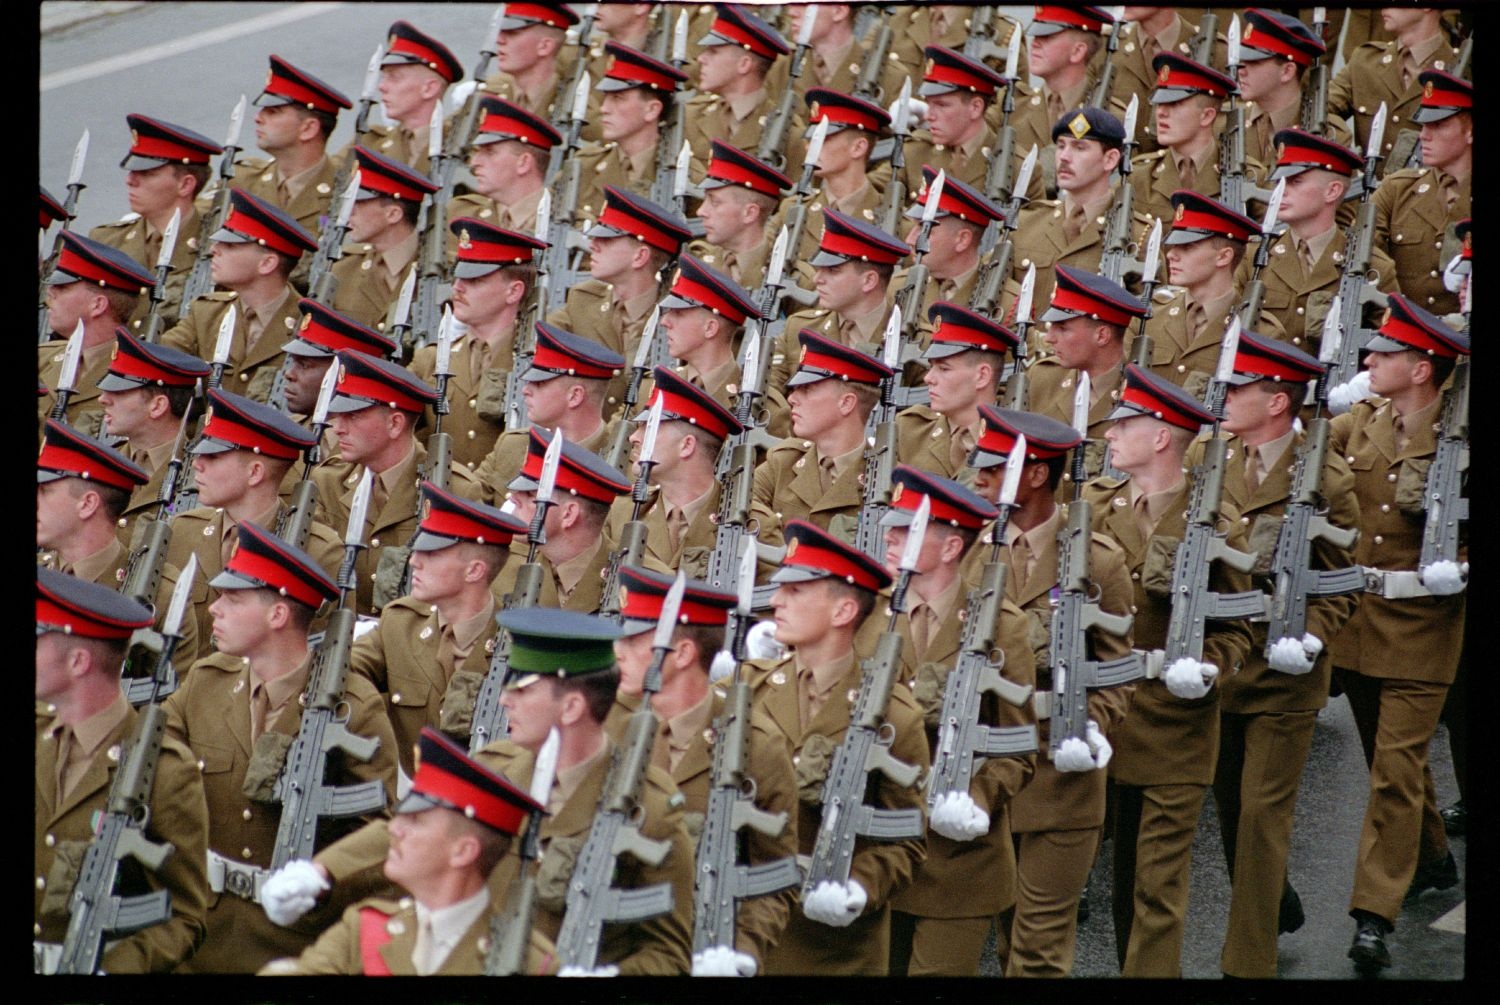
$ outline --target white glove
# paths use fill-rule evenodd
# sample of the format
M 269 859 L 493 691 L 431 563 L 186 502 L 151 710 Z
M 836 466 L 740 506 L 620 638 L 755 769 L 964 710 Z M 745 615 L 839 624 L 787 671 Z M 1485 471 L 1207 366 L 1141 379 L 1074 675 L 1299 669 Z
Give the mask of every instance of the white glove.
M 478 81 L 470 79 L 457 83 L 451 87 L 445 99 L 445 103 L 450 113 L 456 113 L 464 107 L 470 94 L 478 88 Z
M 698 977 L 754 977 L 758 969 L 754 957 L 747 954 L 738 952 L 726 946 L 713 946 L 692 955 L 691 976 Z
M 1328 406 L 1331 413 L 1335 415 L 1343 414 L 1351 409 L 1352 405 L 1371 396 L 1369 371 L 1361 371 L 1349 381 L 1332 387 L 1328 394 Z
M 1299 675 L 1308 673 L 1313 667 L 1318 656 L 1324 648 L 1323 642 L 1311 633 L 1304 635 L 1301 640 L 1288 637 L 1280 638 L 1273 643 L 1268 653 L 1267 660 L 1271 669 L 1288 674 Z
M 955 841 L 970 841 L 987 833 L 990 826 L 990 816 L 975 803 L 967 792 L 947 792 L 939 798 L 930 815 L 930 827 L 939 834 Z
M 268 918 L 283 928 L 292 925 L 315 906 L 319 894 L 329 889 L 330 885 L 309 859 L 299 859 L 289 863 L 270 875 L 262 884 L 260 902 Z
M 802 911 L 809 920 L 835 927 L 845 927 L 861 914 L 867 902 L 866 890 L 855 880 L 851 879 L 842 885 L 827 881 L 822 882 L 802 899 Z
M 774 637 L 775 625 L 773 621 L 758 621 L 748 632 L 746 638 L 746 651 L 752 659 L 782 659 L 786 654 L 786 648 Z
M 1094 720 L 1089 720 L 1086 729 L 1086 742 L 1092 754 L 1095 767 L 1101 769 L 1106 767 L 1112 756 L 1112 746 L 1104 736 Z
M 1444 267 L 1443 278 L 1443 285 L 1450 292 L 1457 294 L 1468 274 L 1457 270 L 1464 260 L 1462 254 L 1454 255 Z
M 1212 664 L 1198 661 L 1188 657 L 1181 657 L 1170 666 L 1163 675 L 1163 681 L 1170 692 L 1177 697 L 1190 700 L 1204 697 L 1218 674 L 1218 668 Z
M 928 103 L 915 96 L 908 98 L 909 115 L 908 120 L 909 125 L 920 122 L 925 116 L 928 109 Z M 888 107 L 888 112 L 892 120 L 898 118 L 899 98 Z
M 558 977 L 614 977 L 618 975 L 620 969 L 615 965 L 605 965 L 593 968 L 574 966 L 563 966 L 558 973 Z
M 1081 772 L 1094 770 L 1096 766 L 1087 744 L 1084 740 L 1074 737 L 1068 737 L 1062 740 L 1053 759 L 1054 767 L 1060 772 Z
M 1444 596 L 1462 592 L 1465 588 L 1470 566 L 1466 561 L 1462 564 L 1441 559 L 1419 570 L 1419 579 L 1425 587 L 1435 595 Z

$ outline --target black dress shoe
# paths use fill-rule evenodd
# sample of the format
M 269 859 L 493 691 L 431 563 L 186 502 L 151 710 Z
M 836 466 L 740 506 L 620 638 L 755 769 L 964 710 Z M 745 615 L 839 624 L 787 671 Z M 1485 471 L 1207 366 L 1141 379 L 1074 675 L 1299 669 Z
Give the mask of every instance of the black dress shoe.
M 1298 931 L 1305 924 L 1305 913 L 1298 894 L 1288 880 L 1284 887 L 1279 907 L 1278 924 L 1278 934 L 1286 934 Z
M 1391 928 L 1382 919 L 1375 917 L 1364 917 L 1359 919 L 1353 942 L 1347 956 L 1354 962 L 1356 970 L 1363 972 L 1373 972 L 1391 966 L 1391 957 L 1384 938 Z
M 1464 802 L 1462 798 L 1453 805 L 1439 812 L 1442 819 L 1446 833 L 1451 836 L 1465 836 L 1466 830 L 1467 814 Z
M 1459 878 L 1454 857 L 1450 851 L 1442 861 L 1418 866 L 1406 895 L 1408 900 L 1418 897 L 1427 890 L 1446 890 L 1457 884 Z

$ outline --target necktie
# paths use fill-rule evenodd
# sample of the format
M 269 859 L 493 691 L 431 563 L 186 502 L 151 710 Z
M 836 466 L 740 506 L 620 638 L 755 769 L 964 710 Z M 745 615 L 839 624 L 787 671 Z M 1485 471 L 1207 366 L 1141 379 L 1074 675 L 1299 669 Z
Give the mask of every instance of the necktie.
M 669 507 L 666 514 L 666 519 L 670 549 L 675 554 L 681 546 L 682 539 L 686 529 L 686 518 L 682 509 Z
M 1300 240 L 1297 244 L 1297 251 L 1299 260 L 1303 268 L 1304 274 L 1310 274 L 1314 268 L 1315 262 L 1309 244 Z
M 251 705 L 251 744 L 255 743 L 265 730 L 265 725 L 270 709 L 268 690 L 262 683 L 252 686 Z
M 1259 462 L 1259 455 L 1257 451 L 1252 450 L 1247 453 L 1245 473 L 1245 479 L 1247 490 L 1247 495 L 1253 495 L 1257 490 L 1262 480 L 1262 474 Z
M 1074 203 L 1069 205 L 1065 218 L 1064 228 L 1067 238 L 1071 241 L 1078 238 L 1086 222 L 1086 214 L 1081 204 Z
M 424 917 L 419 923 L 416 941 L 413 950 L 412 960 L 414 968 L 418 975 L 425 976 L 432 974 L 436 968 L 434 961 L 436 942 L 430 918 Z

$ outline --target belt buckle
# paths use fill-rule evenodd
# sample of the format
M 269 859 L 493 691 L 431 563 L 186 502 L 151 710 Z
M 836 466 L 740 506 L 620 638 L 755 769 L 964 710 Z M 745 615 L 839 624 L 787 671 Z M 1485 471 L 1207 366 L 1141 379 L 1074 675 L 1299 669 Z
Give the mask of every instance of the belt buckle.
M 253 875 L 248 871 L 235 868 L 226 868 L 225 890 L 247 900 L 254 900 L 254 884 Z
M 1364 574 L 1365 586 L 1365 592 L 1379 594 L 1383 593 L 1384 585 L 1384 576 L 1379 570 L 1367 569 Z

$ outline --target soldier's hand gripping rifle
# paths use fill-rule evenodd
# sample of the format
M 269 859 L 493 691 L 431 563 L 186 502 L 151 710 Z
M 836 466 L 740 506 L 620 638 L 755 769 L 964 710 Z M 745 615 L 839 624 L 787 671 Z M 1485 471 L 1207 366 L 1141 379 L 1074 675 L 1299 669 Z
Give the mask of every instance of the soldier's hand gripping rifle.
M 1222 344 L 1216 372 L 1208 387 L 1205 403 L 1214 416 L 1212 437 L 1206 442 L 1203 463 L 1195 470 L 1185 532 L 1175 554 L 1171 586 L 1171 611 L 1165 640 L 1163 666 L 1170 667 L 1179 659 L 1188 658 L 1201 663 L 1208 619 L 1222 620 L 1251 618 L 1264 614 L 1266 596 L 1256 589 L 1233 594 L 1213 592 L 1210 588 L 1211 562 L 1218 560 L 1243 573 L 1251 572 L 1256 557 L 1227 546 L 1224 532 L 1218 529 L 1226 456 L 1226 442 L 1219 429 L 1241 328 L 1238 317 L 1232 320 Z
M 490 947 L 485 957 L 484 974 L 488 976 L 509 976 L 521 973 L 530 941 L 536 906 L 536 863 L 540 856 L 540 830 L 544 812 L 532 811 L 519 848 L 520 868 L 507 896 L 505 914 L 495 914 L 491 924 Z M 537 754 L 528 793 L 533 801 L 546 807 L 555 777 L 560 740 L 558 729 L 553 727 Z
M 1109 35 L 1107 39 L 1103 64 L 1099 79 L 1088 103 L 1092 106 L 1107 110 L 1112 89 L 1115 70 L 1115 57 L 1124 28 L 1124 6 L 1115 6 L 1108 11 L 1112 17 Z
M 155 265 L 153 285 L 149 293 L 150 307 L 143 327 L 142 340 L 154 344 L 160 335 L 162 305 L 166 297 L 166 284 L 181 225 L 181 209 L 176 208 L 163 234 L 161 245 Z
M 631 518 L 621 529 L 619 546 L 609 557 L 604 573 L 604 585 L 601 599 L 600 614 L 620 621 L 619 575 L 622 565 L 638 566 L 645 549 L 648 528 L 640 517 L 649 497 L 650 470 L 657 464 L 654 453 L 663 411 L 663 399 L 658 395 L 649 410 L 636 462 L 637 474 L 631 490 L 632 507 Z M 622 426 L 631 419 L 627 414 L 621 421 Z
M 1032 309 L 1036 272 L 1034 263 L 1029 265 L 1023 277 L 1015 306 L 1014 328 L 1017 336 L 1014 365 L 1007 379 L 1005 395 L 1006 407 L 1017 410 L 1027 410 L 1028 390 L 1027 372 L 1030 354 L 1029 332 L 1033 325 Z
M 310 475 L 321 459 L 321 446 L 324 432 L 329 424 L 328 413 L 337 381 L 338 363 L 335 358 L 326 369 L 320 385 L 319 394 L 310 423 L 315 439 L 305 452 L 302 474 L 290 494 L 288 506 L 274 532 L 278 538 L 299 549 L 305 550 L 307 539 L 315 516 L 317 501 L 317 488 Z
M 504 609 L 535 607 L 539 599 L 543 570 L 536 557 L 540 546 L 545 543 L 544 523 L 548 508 L 552 505 L 557 471 L 565 438 L 560 429 L 553 434 L 545 452 L 535 494 L 534 510 L 527 532 L 528 550 L 526 561 L 518 572 L 513 593 L 505 597 Z M 497 643 L 485 676 L 476 695 L 469 739 L 469 752 L 476 753 L 490 742 L 508 736 L 507 715 L 500 701 L 509 671 L 511 639 L 508 631 L 502 626 L 497 631 Z
M 1034 688 L 1017 684 L 1000 675 L 1005 663 L 1005 652 L 995 649 L 995 630 L 1003 600 L 1008 568 L 1002 556 L 1007 524 L 1016 504 L 1016 494 L 1025 460 L 1025 437 L 1019 437 L 1008 458 L 998 502 L 1000 512 L 991 531 L 992 550 L 978 585 L 967 594 L 959 656 L 946 681 L 931 769 L 927 782 L 926 803 L 929 815 L 941 799 L 953 792 L 968 795 L 974 772 L 986 757 L 1021 756 L 1038 750 L 1036 725 L 1006 727 L 983 724 L 983 697 L 990 693 L 1017 707 L 1030 699 Z
M 1343 265 L 1336 297 L 1337 305 L 1330 304 L 1329 313 L 1338 315 L 1342 341 L 1339 354 L 1330 366 L 1327 379 L 1330 390 L 1351 381 L 1359 373 L 1359 351 L 1374 331 L 1363 324 L 1366 305 L 1372 303 L 1385 307 L 1387 299 L 1369 280 L 1371 251 L 1375 233 L 1375 207 L 1372 196 L 1377 183 L 1376 174 L 1386 122 L 1386 106 L 1383 102 L 1372 121 L 1361 182 L 1360 205 L 1354 225 L 1347 231 Z
M 151 821 L 151 797 L 166 726 L 166 713 L 156 693 L 149 693 L 110 785 L 105 808 L 98 818 L 69 900 L 70 919 L 55 974 L 90 975 L 97 973 L 105 942 L 163 923 L 171 918 L 171 894 L 166 888 L 129 897 L 115 892 L 122 862 L 130 857 L 148 872 L 157 873 L 175 849 L 170 842 L 156 842 L 145 836 Z M 196 569 L 196 555 L 183 571 L 171 598 L 162 630 L 164 641 L 155 673 L 144 681 L 160 681 L 171 672 L 171 652 L 181 637 L 181 627 Z
M 325 780 L 330 756 L 336 749 L 346 757 L 367 763 L 378 751 L 379 737 L 357 737 L 346 728 L 351 707 L 344 696 L 355 617 L 351 599 L 355 586 L 355 566 L 363 541 L 373 475 L 367 467 L 355 491 L 344 536 L 344 557 L 337 579 L 340 599 L 313 660 L 304 696 L 300 726 L 275 785 L 275 798 L 282 806 L 269 870 L 272 874 L 291 861 L 313 857 L 320 821 L 375 813 L 385 808 L 385 788 L 379 779 L 340 787 Z
M 803 903 L 823 883 L 847 889 L 857 838 L 863 836 L 880 842 L 922 839 L 924 828 L 922 810 L 915 808 L 896 810 L 875 808 L 864 803 L 873 772 L 878 771 L 900 787 L 917 785 L 921 767 L 897 760 L 890 752 L 895 732 L 885 715 L 899 669 L 903 638 L 896 629 L 900 614 L 905 611 L 908 585 L 915 568 L 930 513 L 930 498 L 924 495 L 912 520 L 900 562 L 899 573 L 890 601 L 890 619 L 871 658 L 863 661 L 861 682 L 842 741 L 835 753 L 819 800 L 823 808 L 809 867 L 801 892 Z
M 588 244 L 575 227 L 580 186 L 579 160 L 575 155 L 580 142 L 581 129 L 585 125 L 590 83 L 589 73 L 583 72 L 573 93 L 571 113 L 563 144 L 553 148 L 554 159 L 548 168 L 547 183 L 538 212 L 538 228 L 545 224 L 546 230 L 542 236 L 549 244 L 542 254 L 541 271 L 547 278 L 542 314 L 549 314 L 563 306 L 569 289 L 588 276 L 577 271 Z
M 898 303 L 893 309 L 885 331 L 883 362 L 895 372 L 880 382 L 880 400 L 872 411 L 867 428 L 873 430 L 873 435 L 868 435 L 863 457 L 863 476 L 862 499 L 855 536 L 854 546 L 878 562 L 884 551 L 882 519 L 889 510 L 892 487 L 891 477 L 897 454 L 896 429 L 896 393 L 901 371 L 897 362 L 900 344 L 901 309 Z
M 52 248 L 39 272 L 41 279 L 38 296 L 39 307 L 38 338 L 39 344 L 49 339 L 48 310 L 46 303 L 47 281 L 55 268 L 63 246 L 62 233 L 70 229 L 71 222 L 75 215 L 79 194 L 86 186 L 82 181 L 82 173 L 89 145 L 89 131 L 85 128 L 76 146 L 70 166 L 67 184 L 67 192 L 63 202 L 63 215 L 60 228 L 54 238 Z
M 1352 548 L 1358 535 L 1358 529 L 1338 527 L 1326 520 L 1327 504 L 1321 492 L 1330 427 L 1329 419 L 1322 414 L 1327 402 L 1328 380 L 1325 372 L 1314 385 L 1318 414 L 1308 424 L 1304 440 L 1296 455 L 1290 500 L 1283 514 L 1271 562 L 1272 591 L 1267 607 L 1268 622 L 1265 654 L 1270 658 L 1272 647 L 1282 639 L 1302 640 L 1305 633 L 1309 599 L 1363 592 L 1364 570 L 1357 565 L 1337 570 L 1321 571 L 1311 568 L 1311 550 L 1314 539 L 1325 539 L 1340 549 Z M 1337 352 L 1339 340 L 1336 316 L 1329 312 L 1319 356 L 1327 364 Z
M 225 143 L 218 167 L 218 187 L 215 193 L 211 209 L 201 220 L 196 256 L 193 266 L 185 283 L 177 318 L 178 322 L 187 317 L 193 301 L 211 291 L 213 287 L 211 273 L 212 235 L 218 231 L 229 214 L 231 185 L 247 103 L 245 96 L 241 95 L 231 115 Z
M 1242 215 L 1246 214 L 1248 201 L 1252 199 L 1263 201 L 1269 198 L 1269 192 L 1255 185 L 1246 175 L 1245 134 L 1245 113 L 1243 104 L 1237 100 L 1239 92 L 1237 84 L 1229 93 L 1229 106 L 1224 130 L 1220 137 L 1220 182 L 1219 201 Z M 1232 81 L 1237 81 L 1237 72 L 1240 65 L 1240 36 L 1239 17 L 1234 15 L 1228 33 L 1228 61 L 1227 74 Z
M 69 400 L 76 391 L 77 377 L 80 364 L 84 334 L 84 321 L 80 318 L 68 340 L 60 367 L 57 385 L 53 390 L 55 401 L 49 415 L 51 419 L 66 423 L 66 413 Z
M 1259 241 L 1253 263 L 1251 277 L 1244 290 L 1244 299 L 1238 311 L 1238 318 L 1242 327 L 1253 329 L 1257 327 L 1265 292 L 1265 283 L 1259 276 L 1269 260 L 1273 246 L 1277 238 L 1278 218 L 1286 187 L 1286 178 L 1281 178 L 1278 182 L 1267 203 L 1267 207 L 1260 228 Z
M 790 58 L 789 74 L 775 111 L 768 121 L 756 151 L 756 158 L 778 170 L 783 170 L 788 162 L 785 149 L 793 104 L 798 92 L 797 83 L 802 73 L 819 9 L 814 3 L 803 6 L 799 29 Z
M 1054 760 L 1063 742 L 1070 738 L 1088 743 L 1088 690 L 1128 683 L 1145 676 L 1145 666 L 1135 653 L 1109 661 L 1090 660 L 1088 631 L 1095 628 L 1116 636 L 1128 636 L 1134 619 L 1132 614 L 1117 615 L 1103 611 L 1098 602 L 1098 588 L 1090 577 L 1090 551 L 1092 544 L 1092 506 L 1082 495 L 1091 386 L 1088 374 L 1081 371 L 1074 399 L 1072 425 L 1081 438 L 1072 455 L 1073 500 L 1069 503 L 1068 524 L 1058 534 L 1059 595 L 1049 626 L 1051 674 L 1049 754 Z
M 1152 341 L 1147 332 L 1148 323 L 1153 316 L 1152 297 L 1159 282 L 1160 251 L 1162 240 L 1162 221 L 1156 218 L 1149 234 L 1142 275 L 1143 288 L 1142 299 L 1145 309 L 1139 321 L 1129 360 L 1145 369 L 1151 367 Z
M 1441 425 L 1434 458 L 1429 468 L 1424 493 L 1425 522 L 1418 566 L 1420 575 L 1438 563 L 1457 565 L 1459 539 L 1458 522 L 1469 520 L 1469 499 L 1462 495 L 1464 477 L 1468 467 L 1470 357 L 1464 354 L 1457 361 L 1448 390 L 1444 392 Z M 1457 570 L 1466 574 L 1467 562 Z
M 1328 101 L 1328 64 L 1323 57 L 1329 54 L 1325 51 L 1315 57 L 1312 65 L 1305 74 L 1302 90 L 1302 100 L 1299 118 L 1300 126 L 1305 132 L 1328 137 L 1327 111 Z M 1314 7 L 1312 33 L 1327 45 L 1327 31 L 1328 23 L 1326 7 Z
M 1003 214 L 1000 220 L 993 221 L 987 226 L 981 239 L 981 258 L 974 292 L 969 303 L 970 308 L 979 313 L 992 316 L 999 312 L 1003 284 L 1010 274 L 1013 255 L 1013 234 L 1019 223 L 1018 214 L 1037 162 L 1039 148 L 1034 144 L 1024 159 L 1010 195 L 1003 203 Z M 993 244 L 987 251 L 985 245 L 987 241 Z
M 749 773 L 751 693 L 741 674 L 745 636 L 751 623 L 752 597 L 756 566 L 754 537 L 746 538 L 739 558 L 736 615 L 726 635 L 725 647 L 715 658 L 715 678 L 732 674 L 722 714 L 714 724 L 716 738 L 707 808 L 697 850 L 694 895 L 693 954 L 715 947 L 734 947 L 738 904 L 745 899 L 772 894 L 797 886 L 801 880 L 794 856 L 753 865 L 741 862 L 741 831 L 747 827 L 772 838 L 781 834 L 787 823 L 786 812 L 772 814 L 755 806 L 756 781 Z
M 309 269 L 308 285 L 310 298 L 326 305 L 331 305 L 336 289 L 336 281 L 333 275 L 333 267 L 343 256 L 343 245 L 349 231 L 352 211 L 357 200 L 362 172 L 355 170 L 350 175 L 344 188 L 339 190 L 340 194 L 334 219 L 327 224 L 320 235 L 319 245 Z
M 664 882 L 626 890 L 613 886 L 619 856 L 627 854 L 652 867 L 660 866 L 671 850 L 670 842 L 646 838 L 639 830 L 644 812 L 642 792 L 657 736 L 658 720 L 651 708 L 651 698 L 661 688 L 661 668 L 672 641 L 687 581 L 680 570 L 664 601 L 653 639 L 651 662 L 646 672 L 641 705 L 630 717 L 622 742 L 615 748 L 598 809 L 584 843 L 577 856 L 568 887 L 562 923 L 555 941 L 561 965 L 590 971 L 596 966 L 604 924 L 642 922 L 672 911 L 674 900 L 671 884 Z
M 1132 95 L 1124 117 L 1124 140 L 1119 166 L 1119 178 L 1116 184 L 1114 197 L 1107 215 L 1102 240 L 1102 250 L 1099 273 L 1119 285 L 1126 285 L 1126 274 L 1139 275 L 1144 269 L 1133 257 L 1137 249 L 1133 237 L 1134 214 L 1133 205 L 1133 187 L 1130 182 L 1132 152 L 1136 144 L 1135 131 L 1139 109 L 1138 95 Z

